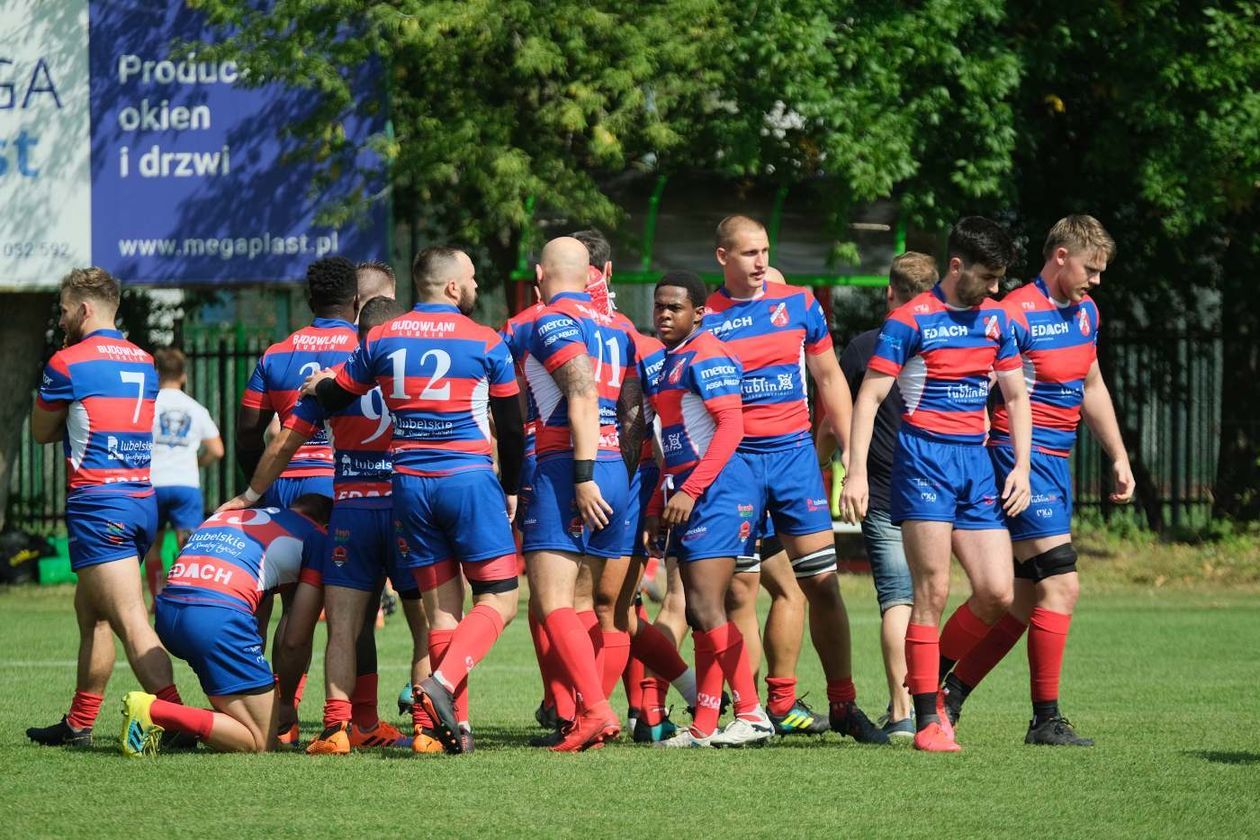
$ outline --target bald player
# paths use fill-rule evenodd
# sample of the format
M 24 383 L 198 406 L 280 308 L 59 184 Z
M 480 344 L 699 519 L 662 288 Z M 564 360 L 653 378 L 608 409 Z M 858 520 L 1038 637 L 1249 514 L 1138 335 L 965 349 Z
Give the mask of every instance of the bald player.
M 528 390 L 539 412 L 536 439 L 537 465 L 532 495 L 522 521 L 523 545 L 531 588 L 535 590 L 543 627 L 576 693 L 577 719 L 553 750 L 576 751 L 597 747 L 620 736 L 620 722 L 605 697 L 590 635 L 573 608 L 578 571 L 584 556 L 595 563 L 622 557 L 628 478 L 618 431 L 618 403 L 626 376 L 636 376 L 635 344 L 627 331 L 594 305 L 586 289 L 590 262 L 587 248 L 570 236 L 548 242 L 536 271 L 546 310 L 539 315 L 530 337 L 525 373 Z
M 389 263 L 378 260 L 369 260 L 356 264 L 357 291 L 357 298 L 360 306 L 376 297 L 384 297 L 392 300 L 396 299 L 396 276 L 393 268 Z

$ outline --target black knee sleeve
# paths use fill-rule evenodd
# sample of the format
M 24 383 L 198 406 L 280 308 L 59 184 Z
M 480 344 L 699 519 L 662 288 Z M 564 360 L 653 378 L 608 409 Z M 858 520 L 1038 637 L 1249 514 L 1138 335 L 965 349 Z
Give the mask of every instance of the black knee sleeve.
M 837 570 L 837 557 L 834 545 L 828 547 L 794 559 L 790 561 L 796 578 L 806 578 Z
M 1015 577 L 1023 579 L 1038 582 L 1049 577 L 1076 572 L 1078 554 L 1070 542 L 1048 550 L 1025 561 L 1015 563 Z
M 469 585 L 471 590 L 474 595 L 490 594 L 499 594 L 513 591 L 519 588 L 519 582 L 517 577 L 516 576 L 495 581 L 481 581 L 469 580 Z

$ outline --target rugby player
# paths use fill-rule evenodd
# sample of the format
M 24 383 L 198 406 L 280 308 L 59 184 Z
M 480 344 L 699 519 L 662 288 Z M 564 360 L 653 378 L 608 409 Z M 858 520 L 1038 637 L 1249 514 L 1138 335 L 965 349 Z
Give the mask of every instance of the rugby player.
M 755 524 L 768 518 L 787 553 L 795 579 L 767 566 L 765 576 L 779 575 L 773 590 L 787 591 L 798 584 L 808 602 L 811 637 L 826 675 L 830 729 L 864 743 L 887 743 L 887 736 L 858 708 L 852 674 L 849 622 L 838 584 L 836 554 L 828 501 L 811 434 L 804 373 L 807 369 L 838 440 L 844 449 L 851 411 L 850 394 L 836 359 L 822 308 L 808 289 L 766 282 L 770 245 L 764 226 L 746 215 L 723 218 L 716 231 L 716 257 L 723 270 L 723 285 L 708 298 L 703 326 L 728 345 L 743 367 L 744 438 L 737 452 L 757 482 Z M 766 645 L 768 660 L 768 711 L 779 732 L 819 732 L 827 729 L 795 695 L 795 660 L 799 645 L 799 623 L 768 623 Z M 731 587 L 733 614 L 754 616 L 757 567 L 746 561 L 740 569 L 747 579 Z M 751 538 L 745 557 L 751 560 Z
M 47 361 L 29 426 L 36 443 L 61 441 L 67 461 L 68 490 L 65 506 L 71 568 L 78 574 L 74 603 L 80 638 L 75 692 L 68 713 L 55 725 L 26 729 L 27 736 L 41 745 L 91 746 L 93 728 L 115 660 L 114 634 L 118 635 L 133 671 L 145 689 L 169 701 L 179 702 L 169 658 L 147 620 L 139 564 L 153 541 L 157 525 L 157 508 L 149 471 L 153 440 L 154 404 L 159 385 L 151 356 L 126 340 L 114 326 L 121 293 L 118 281 L 102 268 L 74 269 L 60 281 L 60 324 L 66 344 Z
M 328 257 L 314 261 L 307 269 L 308 302 L 315 317 L 310 325 L 299 329 L 282 341 L 268 347 L 257 364 L 243 394 L 237 420 L 236 455 L 243 473 L 252 477 L 264 450 L 263 433 L 275 414 L 283 425 L 298 400 L 298 391 L 308 376 L 343 362 L 356 347 L 358 341 L 354 322 L 358 310 L 357 277 L 354 265 L 342 257 Z M 285 471 L 261 500 L 264 505 L 284 508 L 299 495 L 313 493 L 333 497 L 333 457 L 326 433 L 321 429 L 294 457 Z
M 252 497 L 264 495 L 299 449 L 326 424 L 337 464 L 334 480 L 335 501 L 323 550 L 303 571 L 303 585 L 322 589 L 328 636 L 325 663 L 326 696 L 322 734 L 307 746 L 308 754 L 347 754 L 352 747 L 396 745 L 403 737 L 393 726 L 380 720 L 377 711 L 377 674 L 373 598 L 378 602 L 386 571 L 392 571 L 395 579 L 403 578 L 392 566 L 394 540 L 391 489 L 391 421 L 379 391 L 375 389 L 331 416 L 310 396 L 298 400 L 278 436 L 270 442 L 249 485 Z M 407 311 L 389 298 L 379 297 L 367 301 L 359 313 L 359 335 L 364 340 L 369 330 Z M 243 494 L 223 505 L 219 512 L 250 507 L 249 497 Z M 284 634 L 306 632 L 290 621 Z M 415 588 L 408 579 L 398 587 L 405 593 Z
M 915 594 L 905 640 L 908 687 L 912 695 L 916 721 L 915 748 L 928 751 L 959 751 L 939 688 L 949 667 L 979 642 L 1010 605 L 1012 594 L 1011 544 L 1000 513 L 1016 515 L 1028 506 L 1031 421 L 1019 355 L 1005 310 L 990 298 L 1014 257 L 1014 245 L 999 225 L 979 217 L 965 217 L 954 226 L 948 238 L 948 271 L 936 286 L 893 311 L 883 326 L 855 405 L 850 441 L 852 452 L 840 504 L 847 520 L 856 523 L 866 517 L 869 506 L 869 452 L 877 410 L 896 382 L 905 404 L 890 481 L 890 523 L 900 525 Z M 1014 462 L 999 497 L 992 468 L 984 449 L 986 406 L 993 372 L 1009 410 Z M 938 633 L 938 625 L 948 597 L 951 547 L 971 582 L 972 594 Z
M 1007 295 L 1002 304 L 1013 324 L 1030 393 L 1032 417 L 1031 505 L 1018 515 L 1008 515 L 1007 523 L 1013 541 L 1015 586 L 1013 606 L 945 679 L 945 702 L 954 723 L 967 696 L 1027 631 L 1033 715 L 1024 741 L 1029 744 L 1091 746 L 1094 741 L 1079 736 L 1058 709 L 1059 684 L 1066 641 L 1080 586 L 1071 538 L 1072 490 L 1068 459 L 1082 417 L 1113 462 L 1113 503 L 1124 504 L 1132 499 L 1134 480 L 1109 394 L 1097 361 L 1099 312 L 1089 293 L 1115 256 L 1115 242 L 1098 220 L 1088 215 L 1070 215 L 1056 222 L 1043 245 L 1044 266 L 1036 279 Z M 994 408 L 988 449 L 1000 483 L 1010 473 L 1015 462 L 1010 409 L 1000 402 Z
M 464 251 L 438 245 L 421 252 L 412 264 L 418 302 L 409 314 L 389 321 L 373 330 L 342 368 L 312 377 L 303 388 L 327 411 L 338 411 L 378 386 L 394 421 L 393 511 L 400 565 L 411 569 L 422 592 L 428 621 L 432 674 L 415 687 L 414 715 L 421 711 L 431 718 L 437 737 L 448 754 L 470 752 L 473 745 L 466 700 L 468 673 L 489 651 L 517 609 L 516 549 L 509 525 L 516 505 L 525 436 L 510 355 L 497 333 L 470 320 L 477 289 L 474 264 Z M 493 474 L 491 414 L 496 432 L 500 476 Z M 468 578 L 475 606 L 465 616 L 463 576 Z
M 861 525 L 866 553 L 870 563 L 881 616 L 881 649 L 889 692 L 889 706 L 881 727 L 890 738 L 911 739 L 914 734 L 910 697 L 905 686 L 905 635 L 913 601 L 911 579 L 903 548 L 900 528 L 891 524 L 889 480 L 897 434 L 905 404 L 895 383 L 876 414 L 868 460 L 870 499 L 867 514 Z M 893 259 L 885 298 L 889 309 L 893 310 L 933 287 L 939 278 L 934 260 L 926 254 L 906 252 Z M 858 392 L 881 331 L 877 328 L 859 334 L 846 347 L 840 357 L 840 365 L 852 392 Z M 824 424 L 819 429 L 819 453 L 827 461 L 834 444 L 828 425 Z
M 657 284 L 654 296 L 654 317 L 657 333 L 664 345 L 659 364 L 647 364 L 655 375 L 643 385 L 659 420 L 665 479 L 650 505 L 641 538 L 646 547 L 662 524 L 670 529 L 665 554 L 678 560 L 684 587 L 687 619 L 693 631 L 698 700 L 691 727 L 660 743 L 662 747 L 741 746 L 761 743 L 775 736 L 774 728 L 760 704 L 741 633 L 727 614 L 726 600 L 737 558 L 750 538 L 755 520 L 757 485 L 748 466 L 734 454 L 744 436 L 740 364 L 722 342 L 700 327 L 707 290 L 698 275 L 687 271 L 668 272 Z M 730 684 L 736 717 L 722 732 L 717 732 L 723 682 Z
M 155 404 L 154 445 L 150 471 L 158 508 L 158 529 L 154 542 L 145 558 L 145 573 L 151 595 L 155 597 L 161 588 L 163 579 L 162 545 L 165 526 L 169 523 L 175 530 L 178 550 L 182 548 L 192 530 L 204 519 L 204 500 L 200 484 L 200 470 L 224 457 L 224 445 L 218 428 L 207 409 L 184 391 L 187 381 L 185 354 L 174 347 L 159 348 L 154 354 L 160 389 Z
M 135 690 L 124 696 L 121 752 L 132 758 L 158 753 L 159 735 L 166 730 L 190 734 L 217 750 L 227 752 L 260 752 L 276 748 L 278 732 L 275 678 L 264 656 L 263 619 L 256 616 L 277 590 L 295 585 L 305 551 L 318 550 L 322 543 L 309 538 L 324 529 L 331 503 L 326 496 L 310 494 L 298 498 L 291 509 L 262 508 L 215 513 L 194 531 L 172 568 L 165 587 L 157 599 L 156 629 L 165 647 L 193 668 L 213 710 L 193 708 Z
M 237 461 L 245 476 L 252 476 L 264 451 L 264 432 L 274 420 L 278 430 L 288 418 L 299 397 L 299 390 L 306 377 L 344 361 L 358 344 L 357 333 L 353 323 L 358 312 L 357 271 L 345 257 L 329 257 L 314 261 L 307 269 L 308 303 L 314 316 L 312 323 L 266 349 L 246 386 L 238 413 L 236 440 Z M 274 654 L 279 672 L 301 674 L 296 684 L 280 684 L 281 741 L 296 744 L 298 733 L 296 709 L 306 682 L 305 670 L 311 654 L 311 641 L 323 604 L 317 552 L 315 564 L 306 569 L 285 610 L 282 622 L 277 628 Z M 333 455 L 326 432 L 322 429 L 294 455 L 285 471 L 261 499 L 254 499 L 247 486 L 244 494 L 251 503 L 284 508 L 300 495 L 312 493 L 333 497 Z M 289 667 L 291 661 L 304 663 L 297 669 Z
M 619 430 L 619 417 L 629 415 L 625 405 L 641 405 L 634 343 L 629 333 L 612 318 L 595 308 L 586 290 L 590 255 L 580 241 L 562 236 L 546 244 L 536 271 L 546 310 L 539 314 L 530 336 L 525 364 L 527 384 L 538 411 L 536 442 L 537 464 L 529 505 L 523 516 L 523 546 L 531 588 L 536 591 L 543 627 L 575 693 L 576 719 L 552 750 L 577 751 L 600 746 L 620 735 L 620 722 L 607 701 L 590 634 L 574 609 L 577 580 L 583 557 L 597 568 L 605 560 L 622 556 L 628 479 Z M 627 441 L 626 450 L 637 450 L 638 440 Z

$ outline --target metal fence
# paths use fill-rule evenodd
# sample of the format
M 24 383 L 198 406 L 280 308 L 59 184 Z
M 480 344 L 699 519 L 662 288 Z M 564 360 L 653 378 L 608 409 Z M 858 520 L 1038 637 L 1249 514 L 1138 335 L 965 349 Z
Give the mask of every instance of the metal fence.
M 1151 527 L 1195 527 L 1205 524 L 1211 516 L 1220 437 L 1223 351 L 1220 335 L 1183 333 L 1119 333 L 1112 330 L 1100 343 L 1100 363 L 1109 384 L 1138 479 L 1140 510 Z M 188 359 L 188 392 L 206 407 L 219 424 L 228 455 L 202 473 L 207 505 L 212 509 L 239 489 L 234 449 L 236 410 L 246 382 L 267 341 L 262 337 L 249 338 L 239 335 L 195 335 L 183 343 Z M 65 468 L 60 446 L 35 445 L 24 427 L 22 446 L 13 470 L 8 522 L 32 530 L 47 531 L 59 527 L 64 509 Z M 1106 500 L 1111 488 L 1111 465 L 1085 427 L 1073 455 L 1077 508 L 1109 516 L 1113 506 Z

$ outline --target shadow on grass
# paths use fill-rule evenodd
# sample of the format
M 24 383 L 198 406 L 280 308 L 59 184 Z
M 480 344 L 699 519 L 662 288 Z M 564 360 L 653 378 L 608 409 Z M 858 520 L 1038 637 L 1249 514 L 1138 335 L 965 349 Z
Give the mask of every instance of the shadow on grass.
M 1254 752 L 1228 751 L 1212 751 L 1200 750 L 1198 751 L 1190 751 L 1184 754 L 1212 763 L 1235 765 L 1245 765 L 1260 764 L 1260 753 Z

